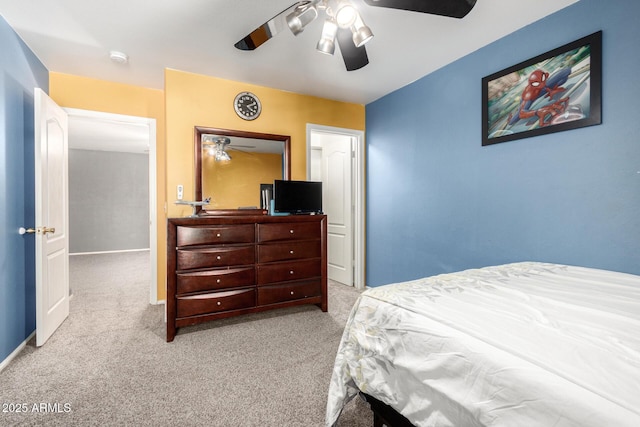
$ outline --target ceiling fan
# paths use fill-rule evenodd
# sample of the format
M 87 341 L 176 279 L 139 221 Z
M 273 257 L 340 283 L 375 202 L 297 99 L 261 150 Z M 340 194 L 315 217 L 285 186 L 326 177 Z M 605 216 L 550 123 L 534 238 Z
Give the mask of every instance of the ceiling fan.
M 243 149 L 252 149 L 257 148 L 254 146 L 233 144 L 230 138 L 223 136 L 219 136 L 206 134 L 202 134 L 202 148 L 208 155 L 214 157 L 215 161 L 227 161 L 231 160 L 231 156 L 228 154 L 228 150 L 233 150 L 246 152 L 250 152 Z
M 370 63 L 364 46 L 373 36 L 371 29 L 366 25 L 356 7 L 348 0 L 307 0 L 297 2 L 273 17 L 236 43 L 235 47 L 241 50 L 254 50 L 288 27 L 296 35 L 300 34 L 304 28 L 318 17 L 320 11 L 324 11 L 326 17 L 321 36 L 316 48 L 320 52 L 333 55 L 335 48 L 335 41 L 337 40 L 347 71 L 353 71 L 361 68 Z M 456 18 L 462 18 L 468 14 L 475 5 L 477 0 L 364 0 L 367 5 L 404 10 Z

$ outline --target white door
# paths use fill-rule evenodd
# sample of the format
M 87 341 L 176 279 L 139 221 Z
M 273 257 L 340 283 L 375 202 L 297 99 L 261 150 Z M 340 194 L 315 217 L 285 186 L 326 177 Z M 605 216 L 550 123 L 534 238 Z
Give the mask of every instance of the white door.
M 69 315 L 68 230 L 68 170 L 67 166 L 68 154 L 68 121 L 66 113 L 40 89 L 35 89 L 35 158 L 36 228 L 36 345 L 41 347 Z
M 321 171 L 323 186 L 323 209 L 328 219 L 328 278 L 353 287 L 353 249 L 352 202 L 352 137 L 347 135 L 317 133 L 317 137 L 321 146 Z

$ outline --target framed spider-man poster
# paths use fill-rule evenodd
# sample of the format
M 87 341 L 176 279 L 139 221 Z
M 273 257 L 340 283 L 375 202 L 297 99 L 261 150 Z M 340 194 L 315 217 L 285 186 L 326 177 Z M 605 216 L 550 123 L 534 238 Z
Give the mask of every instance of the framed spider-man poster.
M 601 124 L 601 114 L 602 32 L 600 31 L 483 78 L 482 83 L 482 146 L 560 131 Z

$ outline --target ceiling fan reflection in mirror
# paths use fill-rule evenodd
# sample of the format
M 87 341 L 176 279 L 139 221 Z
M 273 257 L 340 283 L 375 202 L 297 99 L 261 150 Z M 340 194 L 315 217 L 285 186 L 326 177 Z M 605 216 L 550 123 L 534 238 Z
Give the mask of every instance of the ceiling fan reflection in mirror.
M 247 151 L 242 149 L 252 149 L 256 146 L 233 144 L 229 137 L 206 134 L 202 134 L 202 149 L 210 156 L 214 157 L 215 161 L 229 161 L 233 158 L 229 155 L 228 150 Z
M 333 55 L 335 50 L 335 44 L 337 40 L 347 71 L 353 71 L 361 68 L 370 63 L 364 45 L 373 38 L 373 32 L 365 23 L 360 13 L 350 0 L 308 0 L 298 1 L 257 28 L 235 44 L 237 49 L 250 51 L 254 50 L 279 33 L 285 28 L 289 28 L 294 35 L 300 34 L 306 26 L 315 20 L 322 10 L 326 16 L 324 25 L 316 49 L 323 53 Z M 476 0 L 364 0 L 367 5 L 372 6 L 397 9 L 456 18 L 462 18 L 468 14 L 475 5 Z

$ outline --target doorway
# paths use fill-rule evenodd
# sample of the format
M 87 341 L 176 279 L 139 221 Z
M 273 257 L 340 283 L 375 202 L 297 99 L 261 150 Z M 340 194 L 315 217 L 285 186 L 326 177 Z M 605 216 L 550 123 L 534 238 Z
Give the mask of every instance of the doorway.
M 69 136 L 70 148 L 79 148 L 96 153 L 101 151 L 115 154 L 108 156 L 112 160 L 116 154 L 125 160 L 135 162 L 136 152 L 138 157 L 144 155 L 148 166 L 148 187 L 143 190 L 145 203 L 138 208 L 145 211 L 138 225 L 142 230 L 149 249 L 150 269 L 149 302 L 153 304 L 158 304 L 157 291 L 157 257 L 156 160 L 156 119 L 76 109 L 64 108 L 69 117 Z M 126 193 L 126 188 L 109 197 L 113 201 L 116 197 L 124 202 L 135 193 Z M 108 247 L 103 247 L 95 252 L 118 252 L 118 250 L 110 251 Z M 104 199 L 102 203 L 109 203 L 109 199 Z M 98 228 L 102 224 L 93 224 Z M 130 200 L 132 202 L 136 202 L 135 198 Z M 119 243 L 114 243 L 116 248 Z
M 365 286 L 364 270 L 364 132 L 357 130 L 307 124 L 307 180 L 323 182 L 323 209 L 328 217 L 328 271 L 329 279 L 363 290 Z

